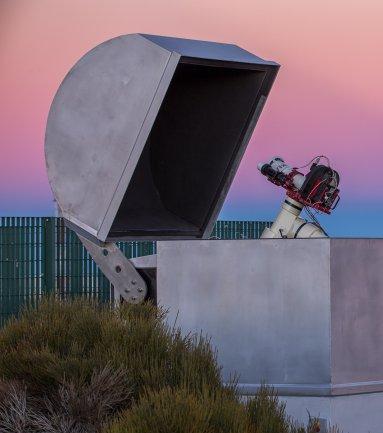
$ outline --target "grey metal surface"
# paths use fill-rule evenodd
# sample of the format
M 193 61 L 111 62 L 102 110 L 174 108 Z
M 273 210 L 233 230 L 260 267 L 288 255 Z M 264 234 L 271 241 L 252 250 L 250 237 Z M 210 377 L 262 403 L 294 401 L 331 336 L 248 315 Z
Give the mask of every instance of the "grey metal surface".
M 361 385 L 357 388 L 374 391 L 383 389 L 383 275 L 383 241 L 379 239 L 336 239 L 331 241 L 331 308 L 332 324 L 331 328 L 332 342 L 332 379 L 335 394 L 340 387 L 341 393 L 347 386 L 352 393 L 356 383 Z
M 309 414 L 314 417 L 318 417 L 325 418 L 331 426 L 338 426 L 340 432 L 347 433 L 382 433 L 383 413 L 382 409 L 383 403 L 383 392 L 378 393 L 340 396 L 314 397 L 296 397 L 292 396 L 279 398 L 286 404 L 286 413 L 302 423 L 307 423 Z
M 178 322 L 184 331 L 204 332 L 211 336 L 213 344 L 217 347 L 219 363 L 223 366 L 223 380 L 227 380 L 234 371 L 240 375 L 239 381 L 242 391 L 251 394 L 254 386 L 264 381 L 276 386 L 280 384 L 285 388 L 294 387 L 293 393 L 308 386 L 307 393 L 313 393 L 330 382 L 330 348 L 329 344 L 330 318 L 330 291 L 329 284 L 330 260 L 330 243 L 326 240 L 266 240 L 250 241 L 193 241 L 159 242 L 157 253 L 157 298 L 159 303 L 170 310 L 170 323 L 178 316 Z
M 256 64 L 273 65 L 278 66 L 278 63 L 267 61 L 249 52 L 234 44 L 228 44 L 209 41 L 194 40 L 156 35 L 142 34 L 142 36 L 169 51 L 176 52 L 182 56 L 193 58 L 207 59 L 231 62 Z
M 45 145 L 46 161 L 49 181 L 64 218 L 96 240 L 201 238 L 209 235 L 274 80 L 278 70 L 276 63 L 263 60 L 234 45 L 136 34 L 121 36 L 100 44 L 80 59 L 67 75 L 54 98 L 48 118 Z
M 54 194 L 64 217 L 100 239 L 105 240 L 111 221 L 117 211 L 154 120 L 156 110 L 149 112 L 155 101 L 157 110 L 171 78 L 165 73 L 167 68 L 174 69 L 176 63 L 170 62 L 172 54 L 138 35 L 130 35 L 112 39 L 96 47 L 84 56 L 70 71 L 61 85 L 52 104 L 47 124 L 45 147 L 48 176 Z M 163 77 L 167 78 L 167 83 L 162 82 Z
M 266 239 L 237 241 L 193 241 L 159 242 L 157 253 L 157 296 L 159 303 L 169 309 L 171 323 L 176 317 L 184 332 L 192 331 L 208 333 L 218 350 L 218 359 L 223 368 L 223 379 L 227 381 L 231 373 L 236 372 L 240 375 L 239 384 L 242 394 L 253 395 L 264 380 L 273 385 L 281 395 L 342 395 L 383 391 L 383 365 L 381 361 L 383 354 L 383 321 L 381 312 L 383 305 L 383 277 L 381 271 L 383 260 L 383 239 L 317 239 L 279 240 Z
M 146 283 L 133 264 L 114 243 L 106 243 L 102 246 L 98 245 L 82 236 L 77 235 L 98 266 L 113 286 L 115 291 L 127 302 L 137 304 L 144 300 L 148 291 Z
M 157 266 L 157 257 L 158 256 L 155 254 L 144 256 L 132 258 L 130 260 L 134 267 L 138 269 L 144 269 L 148 268 L 151 269 L 155 269 Z

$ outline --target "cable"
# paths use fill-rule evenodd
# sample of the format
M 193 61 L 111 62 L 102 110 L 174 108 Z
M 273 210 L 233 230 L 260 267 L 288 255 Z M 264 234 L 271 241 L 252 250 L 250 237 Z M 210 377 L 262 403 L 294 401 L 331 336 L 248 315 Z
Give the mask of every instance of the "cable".
M 328 233 L 326 231 L 322 226 L 316 217 L 308 206 L 304 206 L 304 209 L 311 219 L 311 222 L 323 231 L 326 236 L 329 237 Z
M 327 166 L 330 167 L 330 161 L 328 157 L 324 155 L 318 155 L 313 158 L 306 164 L 300 167 L 293 167 L 293 169 L 299 169 L 304 168 L 310 165 L 313 161 L 317 160 L 316 163 L 318 164 L 321 158 L 326 159 L 327 162 Z

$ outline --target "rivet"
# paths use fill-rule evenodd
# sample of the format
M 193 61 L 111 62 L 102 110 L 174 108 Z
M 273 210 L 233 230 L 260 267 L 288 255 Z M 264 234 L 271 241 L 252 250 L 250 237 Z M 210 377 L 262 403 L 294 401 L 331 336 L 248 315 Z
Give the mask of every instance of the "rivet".
M 131 283 L 132 285 L 136 285 L 138 283 L 134 280 L 132 280 Z

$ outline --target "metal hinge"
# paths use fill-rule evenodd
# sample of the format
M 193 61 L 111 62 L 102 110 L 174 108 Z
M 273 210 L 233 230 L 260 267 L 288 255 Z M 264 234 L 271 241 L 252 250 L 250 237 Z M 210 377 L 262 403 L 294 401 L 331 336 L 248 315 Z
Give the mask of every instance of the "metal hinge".
M 98 245 L 77 233 L 80 240 L 101 270 L 114 287 L 115 291 L 127 302 L 136 304 L 144 301 L 148 291 L 146 283 L 140 274 L 131 262 L 122 252 L 115 243 L 108 242 Z

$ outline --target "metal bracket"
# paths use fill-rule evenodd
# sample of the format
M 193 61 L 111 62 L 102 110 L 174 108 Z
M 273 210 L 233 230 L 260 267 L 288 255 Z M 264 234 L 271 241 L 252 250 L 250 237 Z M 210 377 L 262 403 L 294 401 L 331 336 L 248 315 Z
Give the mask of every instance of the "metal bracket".
M 101 270 L 111 283 L 119 295 L 127 302 L 136 304 L 144 301 L 147 293 L 147 286 L 144 280 L 131 262 L 122 252 L 115 243 L 106 243 L 99 245 L 76 233 L 80 240 Z

